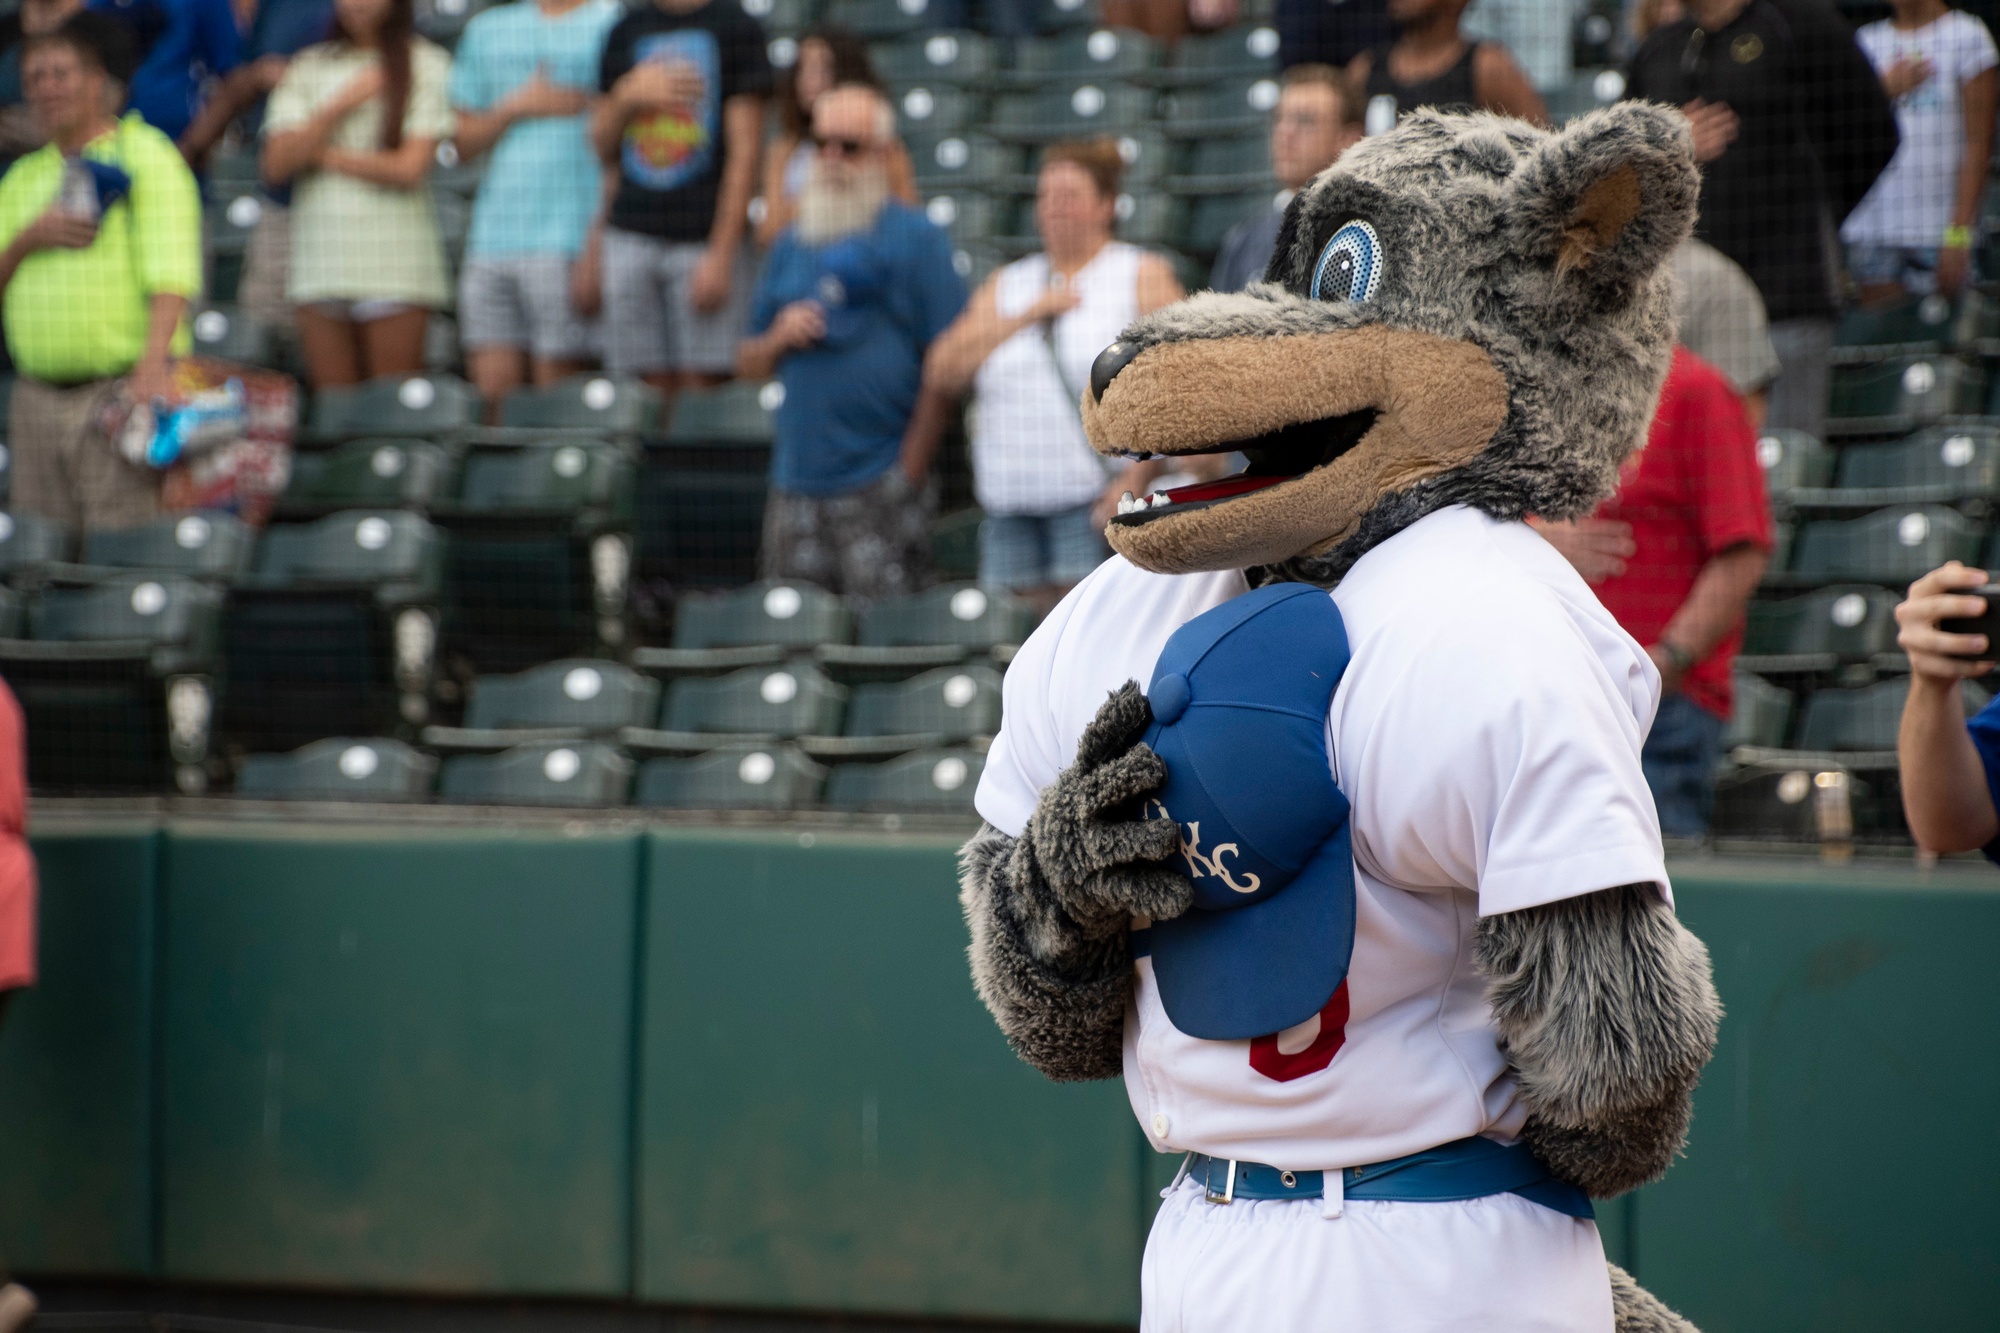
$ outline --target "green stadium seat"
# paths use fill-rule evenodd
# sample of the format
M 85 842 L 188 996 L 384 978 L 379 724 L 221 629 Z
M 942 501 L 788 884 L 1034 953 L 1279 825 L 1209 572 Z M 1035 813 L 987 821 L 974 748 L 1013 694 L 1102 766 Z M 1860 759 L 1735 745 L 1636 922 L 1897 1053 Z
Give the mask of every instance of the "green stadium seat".
M 331 441 L 362 436 L 437 436 L 453 434 L 478 425 L 484 409 L 478 392 L 469 383 L 449 375 L 426 375 L 380 378 L 354 387 L 320 390 L 313 398 L 310 433 L 314 438 Z
M 228 583 L 248 572 L 256 537 L 255 530 L 231 513 L 204 511 L 164 517 L 133 528 L 99 530 L 85 534 L 81 562 L 90 566 L 172 573 Z
M 1979 412 L 1987 389 L 1983 372 L 1969 362 L 1950 356 L 1905 356 L 1875 362 L 1834 367 L 1827 430 L 1834 435 L 1901 435 L 1949 415 Z
M 1277 188 L 1270 161 L 1268 133 L 1203 140 L 1195 143 L 1186 173 L 1169 178 L 1168 187 L 1178 194 L 1242 194 L 1254 192 L 1268 198 Z
M 258 190 L 248 187 L 204 211 L 205 253 L 210 261 L 205 293 L 209 300 L 224 303 L 234 301 L 240 280 L 250 235 L 262 218 L 268 203 Z
M 427 800 L 438 771 L 438 760 L 400 741 L 382 738 L 332 738 L 312 743 L 286 754 L 263 754 L 244 757 L 235 779 L 235 795 L 253 799 L 297 801 L 342 801 L 403 803 Z
M 834 768 L 826 788 L 826 804 L 833 809 L 856 811 L 897 811 L 949 813 L 970 811 L 985 757 L 971 748 L 921 750 L 883 763 L 843 763 Z
M 2000 426 L 1966 423 L 1931 426 L 1904 440 L 1887 443 L 1850 444 L 1842 449 L 1833 489 L 1792 492 L 1790 499 L 1795 510 L 1862 510 L 1894 505 L 1954 502 L 2000 498 Z
M 450 191 L 434 189 L 430 192 L 434 215 L 449 271 L 456 274 L 462 266 L 466 246 L 471 226 L 472 199 Z
M 1181 40 L 1172 67 L 1158 72 L 1159 81 L 1175 85 L 1197 85 L 1275 77 L 1278 72 L 1279 35 L 1275 27 L 1259 23 L 1248 23 L 1208 34 L 1189 35 Z
M 429 182 L 432 191 L 452 194 L 468 200 L 475 198 L 485 170 L 486 158 L 482 157 L 468 161 L 461 157 L 454 141 L 446 140 L 438 145 Z
M 433 506 L 435 521 L 447 531 L 445 633 L 455 650 L 481 671 L 510 671 L 565 654 L 622 648 L 627 638 L 626 610 L 631 571 L 632 507 L 638 456 L 636 445 L 566 435 L 522 445 L 476 445 L 467 452 L 454 491 Z
M 206 162 L 205 170 L 208 197 L 212 201 L 225 201 L 240 194 L 257 190 L 261 180 L 259 157 L 255 145 L 234 149 L 218 148 L 210 153 Z
M 1004 143 L 979 133 L 914 135 L 906 142 L 920 191 L 929 194 L 995 188 L 1025 173 L 1021 146 Z
M 1160 48 L 1149 36 L 1136 30 L 1099 27 L 1093 30 L 1077 29 L 1046 37 L 1024 39 L 1017 49 L 1014 67 L 1006 74 L 1006 81 L 1016 87 L 1040 87 L 1057 83 L 1135 81 L 1151 77 L 1161 62 Z
M 736 382 L 711 390 L 681 393 L 676 398 L 671 426 L 665 438 L 648 440 L 638 481 L 634 518 L 637 568 L 642 578 L 678 589 L 732 586 L 755 578 L 777 411 L 783 400 L 783 384 L 773 382 Z
M 1899 589 L 1952 558 L 1970 562 L 1978 558 L 1985 534 L 1982 526 L 1954 509 L 1934 505 L 1886 509 L 1850 520 L 1820 520 L 1800 525 L 1792 563 L 1795 574 L 1807 580 L 1824 583 L 1848 581 L 1878 583 Z
M 233 305 L 205 302 L 195 313 L 190 323 L 195 350 L 199 355 L 266 368 L 276 368 L 280 365 L 277 331 Z
M 428 726 L 422 732 L 423 743 L 436 749 L 497 751 L 530 741 L 572 739 L 610 735 L 622 727 L 650 725 L 658 714 L 660 683 L 615 662 L 574 658 L 551 662 L 513 676 L 482 676 L 473 682 L 461 727 Z
M 1141 126 L 1131 128 L 1119 134 L 1117 142 L 1125 167 L 1121 183 L 1126 190 L 1136 192 L 1163 186 L 1172 171 L 1175 144 L 1158 126 Z
M 925 213 L 932 223 L 947 230 L 956 244 L 962 245 L 986 242 L 1012 234 L 1021 215 L 1014 199 L 971 192 L 952 192 L 932 195 L 925 202 Z
M 957 6 L 938 0 L 831 0 L 826 9 L 824 22 L 847 30 L 869 41 L 891 39 L 949 24 L 958 17 Z
M 1545 99 L 1551 119 L 1560 125 L 1589 112 L 1609 105 L 1623 98 L 1626 78 L 1618 69 L 1579 69 L 1567 84 L 1546 94 Z
M 1725 754 L 1744 746 L 1777 749 L 1785 744 L 1796 700 L 1791 692 L 1745 670 L 1737 670 L 1734 679 L 1734 708 L 1721 742 Z
M 619 733 L 621 743 L 634 750 L 675 752 L 700 751 L 726 744 L 812 735 L 837 735 L 849 692 L 806 662 L 769 668 L 753 667 L 716 677 L 682 677 L 671 682 L 661 709 L 659 729 L 627 728 Z
M 853 637 L 853 614 L 837 595 L 803 582 L 781 581 L 755 584 L 726 593 L 688 595 L 677 605 L 672 648 L 636 648 L 632 664 L 646 670 L 671 674 L 716 672 L 752 666 L 775 665 L 791 655 L 808 653 L 822 644 L 846 643 Z
M 987 98 L 981 93 L 939 81 L 913 86 L 900 90 L 895 97 L 899 133 L 906 136 L 961 134 L 977 127 L 982 120 Z
M 1897 630 L 1893 612 L 1901 597 L 1885 588 L 1862 585 L 1838 585 L 1780 601 L 1759 601 L 1750 606 L 1739 669 L 1768 675 L 1830 672 L 1844 663 L 1865 662 L 1894 650 Z
M 805 736 L 799 743 L 808 755 L 821 760 L 876 758 L 991 736 L 999 729 L 1001 706 L 1001 677 L 992 667 L 976 665 L 936 668 L 903 682 L 857 685 L 847 712 L 844 735 Z
M 976 506 L 944 515 L 933 521 L 930 534 L 934 571 L 939 579 L 954 581 L 969 581 L 978 575 L 978 534 L 984 515 Z
M 73 547 L 73 535 L 64 525 L 38 515 L 22 513 L 0 513 L 0 574 L 9 577 L 30 573 L 67 559 Z
M 1035 13 L 1035 26 L 1041 33 L 1053 33 L 1077 27 L 1094 27 L 1098 25 L 1098 6 L 1091 0 L 1036 0 Z
M 632 762 L 611 745 L 593 741 L 527 743 L 494 755 L 460 755 L 444 761 L 438 786 L 441 800 L 456 804 L 514 805 L 599 808 L 625 805 L 633 771 Z
M 437 659 L 438 620 L 443 580 L 443 534 L 423 517 L 402 511 L 343 511 L 310 523 L 274 523 L 259 541 L 250 574 L 233 591 L 224 621 L 228 689 L 222 701 L 222 730 L 249 751 L 284 751 L 329 735 L 372 735 L 426 722 Z
M 503 399 L 500 406 L 500 426 L 517 431 L 577 430 L 603 437 L 632 436 L 656 432 L 661 424 L 664 400 L 658 390 L 636 378 L 616 378 L 600 375 L 576 375 L 542 388 L 521 388 Z
M 29 776 L 32 787 L 43 792 L 135 791 L 172 789 L 195 792 L 205 787 L 224 594 L 212 584 L 174 574 L 117 573 L 88 582 L 46 586 L 28 603 L 27 638 L 0 642 L 0 672 L 19 699 L 26 717 Z
M 1880 823 L 1881 801 L 1873 783 L 1852 774 L 1847 765 L 1828 755 L 1783 752 L 1734 768 L 1718 777 L 1711 831 L 1716 838 L 1849 843 L 1857 827 Z
M 1764 472 L 1767 492 L 1774 505 L 1785 507 L 1791 493 L 1799 489 L 1823 488 L 1831 484 L 1836 460 L 1834 451 L 1806 432 L 1781 428 L 1769 428 L 1760 436 L 1757 446 L 1758 461 Z
M 993 39 L 975 31 L 957 30 L 929 33 L 875 46 L 870 53 L 875 73 L 886 84 L 899 87 L 922 84 L 979 85 L 991 79 L 1000 66 L 999 45 Z
M 276 514 L 287 519 L 316 517 L 346 509 L 393 508 L 427 511 L 447 494 L 455 479 L 457 456 L 447 447 L 421 439 L 374 439 L 355 440 L 329 450 L 301 450 L 294 453 L 287 485 L 276 504 Z
M 966 283 L 969 291 L 974 290 L 992 273 L 1009 262 L 1010 256 L 991 244 L 974 243 L 953 248 L 953 266 Z
M 1121 239 L 1146 248 L 1156 248 L 1178 244 L 1186 231 L 1192 209 L 1183 201 L 1163 191 L 1149 191 L 1138 194 L 1121 194 L 1117 200 L 1116 231 Z M 1206 200 L 1196 200 L 1196 208 Z
M 1911 298 L 1886 307 L 1853 307 L 1842 313 L 1830 358 L 1837 364 L 1851 364 L 1914 355 L 1933 355 L 1959 348 L 1968 348 L 2000 332 L 2000 307 L 1973 289 L 1957 300 L 1938 294 Z
M 1189 212 L 1185 231 L 1180 238 L 1181 248 L 1199 254 L 1211 254 L 1220 248 L 1223 239 L 1230 229 L 1256 212 L 1269 207 L 1271 196 L 1269 192 L 1260 191 L 1254 194 L 1220 194 L 1203 196 L 1194 200 Z
M 1011 595 L 990 592 L 968 583 L 943 584 L 921 593 L 878 600 L 862 611 L 855 644 L 824 643 L 816 651 L 816 661 L 842 679 L 869 676 L 903 677 L 920 670 L 964 662 L 976 654 L 989 655 L 1000 646 L 1017 647 L 1034 628 L 1033 609 Z
M 0 585 L 0 640 L 18 639 L 24 637 L 26 625 L 26 594 L 14 589 Z
M 15 378 L 12 374 L 0 373 L 0 506 L 4 506 L 11 492 L 11 476 L 12 452 L 5 442 Z
M 1156 97 L 1152 90 L 1115 83 L 1085 82 L 1066 86 L 1060 85 L 1032 92 L 1011 93 L 996 99 L 989 120 L 990 131 L 997 137 L 1014 140 L 1041 141 L 1115 135 L 1147 125 L 1154 115 Z
M 793 810 L 816 805 L 827 772 L 791 746 L 746 744 L 722 747 L 691 758 L 654 758 L 641 765 L 634 795 L 635 805 L 660 808 Z
M 1201 89 L 1183 90 L 1175 94 L 1164 124 L 1169 136 L 1198 139 L 1216 136 L 1247 136 L 1266 131 L 1270 115 L 1276 107 L 1280 88 L 1276 79 L 1266 78 L 1231 80 Z
M 743 0 L 742 7 L 745 13 L 758 20 L 767 32 L 790 35 L 796 35 L 806 28 L 811 21 L 816 4 L 812 0 Z
M 1820 688 L 1805 700 L 1800 727 L 1800 746 L 1808 751 L 1860 751 L 1889 756 L 1889 768 L 1894 766 L 1893 754 L 1908 687 L 1906 678 L 1895 678 L 1856 688 Z

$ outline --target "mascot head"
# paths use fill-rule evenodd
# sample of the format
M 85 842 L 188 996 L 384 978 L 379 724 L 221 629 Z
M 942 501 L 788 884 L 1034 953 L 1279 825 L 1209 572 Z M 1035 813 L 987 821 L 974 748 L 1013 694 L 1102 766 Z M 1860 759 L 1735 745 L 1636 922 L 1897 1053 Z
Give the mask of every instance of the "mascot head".
M 1663 106 L 1629 102 L 1583 117 L 1558 133 L 1490 115 L 1410 114 L 1390 133 L 1363 141 L 1300 193 L 1287 209 L 1266 281 L 1238 294 L 1202 293 L 1136 321 L 1096 361 L 1082 411 L 1091 445 L 1105 455 L 1187 455 L 1240 450 L 1251 462 L 1241 475 L 1166 493 L 1114 517 L 1106 536 L 1133 564 L 1162 573 L 1262 567 L 1269 576 L 1331 584 L 1368 549 L 1436 509 L 1463 502 L 1498 517 L 1580 518 L 1615 489 L 1619 465 L 1643 442 L 1675 338 L 1667 257 L 1691 229 L 1699 182 L 1685 119 Z

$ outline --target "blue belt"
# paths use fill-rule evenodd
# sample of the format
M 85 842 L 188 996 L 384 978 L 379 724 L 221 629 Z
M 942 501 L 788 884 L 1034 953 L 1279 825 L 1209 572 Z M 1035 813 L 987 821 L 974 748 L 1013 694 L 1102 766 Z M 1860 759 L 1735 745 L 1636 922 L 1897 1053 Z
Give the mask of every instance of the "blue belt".
M 1344 1199 L 1437 1202 L 1466 1200 L 1510 1192 L 1574 1218 L 1595 1218 L 1591 1203 L 1584 1190 L 1553 1177 L 1524 1143 L 1505 1146 L 1486 1138 L 1470 1137 L 1392 1160 L 1338 1170 Z M 1191 1152 L 1184 1169 L 1185 1176 L 1203 1183 L 1208 1202 L 1318 1198 L 1326 1192 L 1324 1171 L 1290 1171 L 1258 1163 L 1220 1159 Z

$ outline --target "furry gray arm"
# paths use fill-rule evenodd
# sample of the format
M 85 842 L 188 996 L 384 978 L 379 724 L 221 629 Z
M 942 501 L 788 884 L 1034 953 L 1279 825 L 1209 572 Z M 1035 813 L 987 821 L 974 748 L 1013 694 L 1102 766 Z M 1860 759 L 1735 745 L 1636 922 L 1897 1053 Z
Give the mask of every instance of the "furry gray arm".
M 1165 782 L 1165 765 L 1140 739 L 1151 720 L 1150 707 L 1134 681 L 1110 696 L 1080 740 L 1077 761 L 1043 792 L 1036 810 L 1019 839 L 985 826 L 960 852 L 960 898 L 971 936 L 969 953 L 976 990 L 1019 1055 L 1051 1079 L 1066 1081 L 1116 1077 L 1120 1071 L 1123 1020 L 1132 982 L 1127 925 L 1134 914 L 1167 920 L 1188 908 L 1192 883 L 1165 864 L 1178 848 L 1178 827 L 1169 819 L 1139 819 L 1139 802 Z
M 1636 883 L 1480 920 L 1475 946 L 1499 1032 L 1530 1114 L 1522 1136 L 1554 1174 L 1601 1198 L 1615 1196 L 1661 1177 L 1686 1139 L 1694 1087 L 1714 1048 L 1721 1012 L 1705 947 L 1677 919 L 1654 885 Z

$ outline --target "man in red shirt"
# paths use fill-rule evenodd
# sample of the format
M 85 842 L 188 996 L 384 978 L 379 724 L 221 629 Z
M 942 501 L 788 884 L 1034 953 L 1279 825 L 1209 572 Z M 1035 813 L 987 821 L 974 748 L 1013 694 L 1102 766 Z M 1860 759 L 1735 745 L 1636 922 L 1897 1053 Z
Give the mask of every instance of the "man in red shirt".
M 1713 794 L 1712 772 L 1732 705 L 1732 664 L 1740 645 L 1745 609 L 1772 552 L 1772 526 L 1752 428 L 1733 386 L 1721 372 L 1683 347 L 1677 347 L 1647 444 L 1623 469 L 1618 493 L 1587 520 L 1534 524 L 1576 566 L 1620 624 L 1644 646 L 1662 675 L 1663 699 L 1641 756 L 1665 835 L 1698 837 L 1707 831 Z

